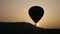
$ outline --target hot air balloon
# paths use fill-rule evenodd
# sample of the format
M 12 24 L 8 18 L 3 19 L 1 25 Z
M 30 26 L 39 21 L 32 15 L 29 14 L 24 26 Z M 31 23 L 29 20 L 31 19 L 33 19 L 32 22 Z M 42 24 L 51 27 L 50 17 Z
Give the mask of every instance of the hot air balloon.
M 33 6 L 29 9 L 29 13 L 28 11 L 30 18 L 31 16 L 31 19 L 35 22 L 35 26 L 37 22 L 38 24 L 38 22 L 42 17 L 44 15 L 44 11 L 42 7 L 38 6 Z

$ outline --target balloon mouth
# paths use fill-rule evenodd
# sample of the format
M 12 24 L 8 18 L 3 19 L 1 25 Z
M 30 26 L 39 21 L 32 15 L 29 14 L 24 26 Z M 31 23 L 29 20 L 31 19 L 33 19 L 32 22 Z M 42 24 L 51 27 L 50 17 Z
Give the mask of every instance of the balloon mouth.
M 32 20 L 36 23 L 38 23 L 38 20 L 39 22 L 42 17 L 43 17 L 44 13 L 44 9 L 42 7 L 38 6 L 32 6 L 31 8 L 30 6 L 29 12 L 28 12 L 30 17 L 31 17 Z

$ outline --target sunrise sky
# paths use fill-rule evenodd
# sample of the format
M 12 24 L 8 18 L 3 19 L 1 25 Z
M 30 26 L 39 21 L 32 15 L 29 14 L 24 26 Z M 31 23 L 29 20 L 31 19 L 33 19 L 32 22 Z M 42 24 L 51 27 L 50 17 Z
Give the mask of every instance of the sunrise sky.
M 35 6 L 40 6 L 44 9 L 44 13 L 45 12 L 43 17 L 42 18 L 37 24 L 38 27 L 49 28 L 60 28 L 60 0 L 0 0 L 0 10 L 1 8 L 0 13 L 0 22 L 28 22 L 32 24 L 34 24 L 34 23 L 29 16 L 28 12 L 30 7 Z

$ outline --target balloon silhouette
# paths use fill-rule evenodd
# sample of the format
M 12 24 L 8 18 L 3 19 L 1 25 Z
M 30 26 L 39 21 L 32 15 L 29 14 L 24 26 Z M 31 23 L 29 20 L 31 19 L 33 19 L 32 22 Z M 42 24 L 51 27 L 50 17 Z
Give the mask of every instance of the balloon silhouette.
M 31 18 L 35 23 L 35 26 L 37 22 L 38 24 L 38 22 L 42 17 L 44 13 L 44 11 L 42 7 L 38 6 L 32 6 L 29 10 L 29 15 Z

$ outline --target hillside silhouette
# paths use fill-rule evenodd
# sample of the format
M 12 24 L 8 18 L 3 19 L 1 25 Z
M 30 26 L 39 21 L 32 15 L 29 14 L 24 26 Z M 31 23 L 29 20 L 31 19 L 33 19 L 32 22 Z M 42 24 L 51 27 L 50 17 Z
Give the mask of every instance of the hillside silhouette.
M 10 23 L 4 22 L 0 22 L 0 34 L 56 34 L 60 33 L 60 29 L 46 29 L 37 27 L 29 23 L 23 22 L 15 22 L 17 23 L 10 22 L 12 23 L 8 22 Z

